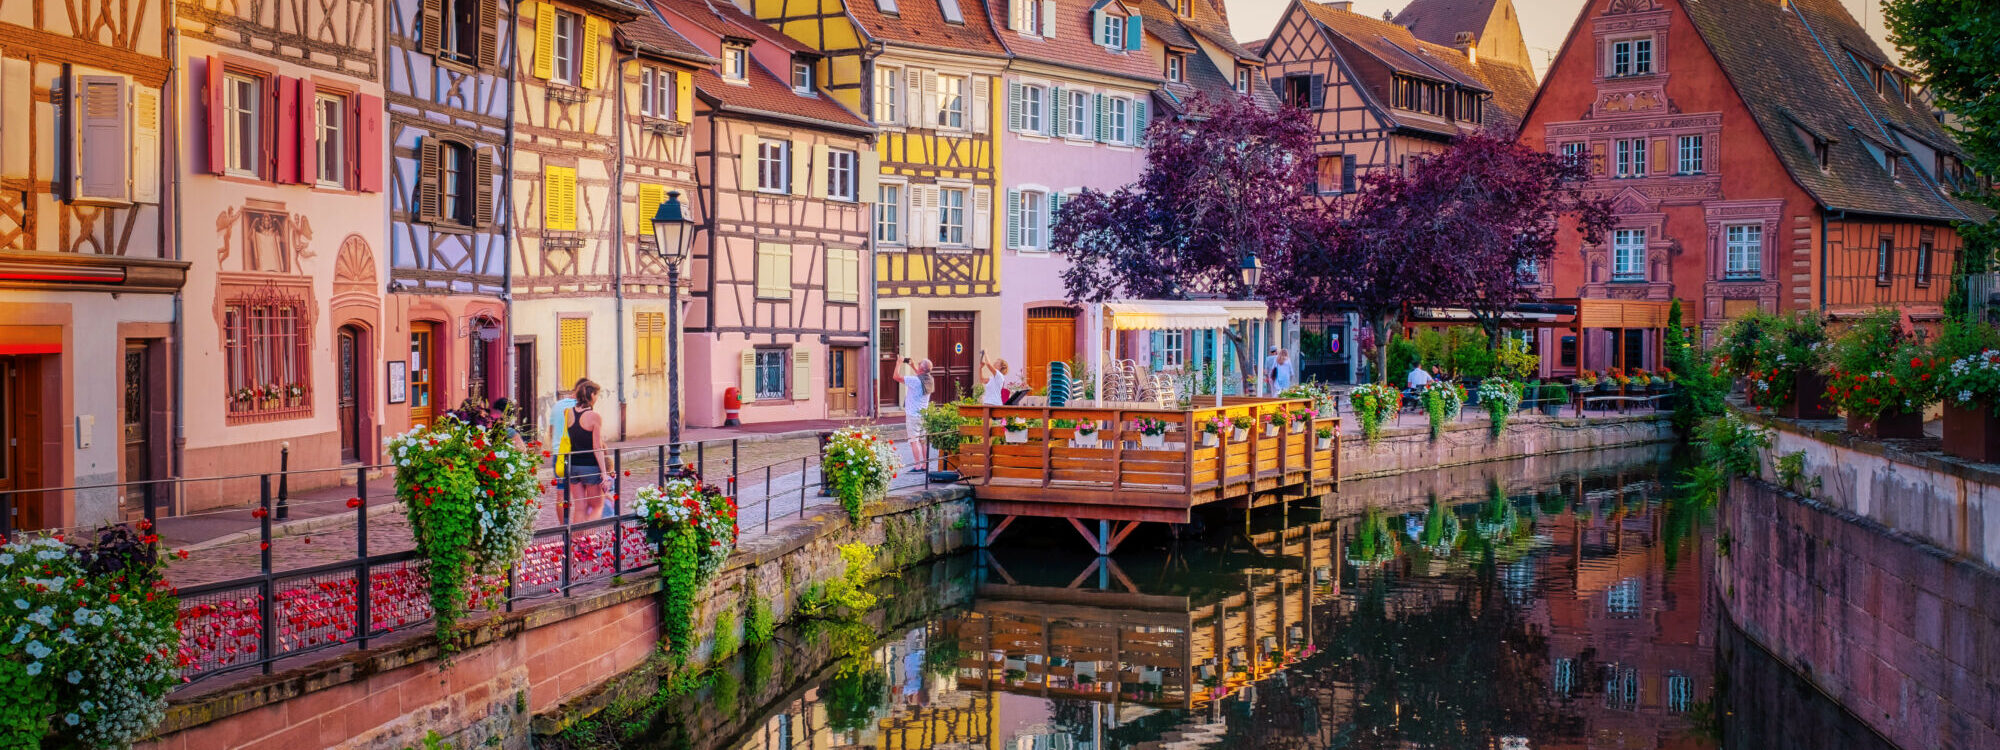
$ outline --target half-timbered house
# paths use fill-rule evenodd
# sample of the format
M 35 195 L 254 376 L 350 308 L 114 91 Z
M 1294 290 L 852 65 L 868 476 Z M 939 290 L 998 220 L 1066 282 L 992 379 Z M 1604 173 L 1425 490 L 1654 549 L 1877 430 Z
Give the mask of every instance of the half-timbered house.
M 538 392 L 531 378 L 509 381 L 506 299 L 507 182 L 504 176 L 512 95 L 507 83 L 512 54 L 513 5 L 502 0 L 385 0 L 385 97 L 389 121 L 387 203 L 389 219 L 386 305 L 379 330 L 341 331 L 335 354 L 345 368 L 351 350 L 379 346 L 395 370 L 370 369 L 358 391 L 382 395 L 362 402 L 363 420 L 375 416 L 379 433 L 393 434 L 426 422 L 467 400 L 484 401 L 506 397 L 529 406 Z M 379 439 L 360 444 L 361 461 L 373 455 Z M 380 389 L 368 384 L 378 378 L 395 379 Z M 538 412 L 526 407 L 520 416 L 531 421 Z
M 1007 59 L 983 0 L 754 0 L 753 13 L 788 35 L 826 54 L 810 64 L 813 76 L 842 104 L 869 117 L 877 129 L 881 171 L 876 197 L 875 276 L 878 298 L 876 391 L 878 402 L 893 410 L 900 401 L 893 371 L 901 357 L 932 360 L 939 384 L 933 400 L 947 400 L 974 393 L 979 351 L 1002 338 L 996 241 L 996 188 L 1001 182 L 997 86 Z
M 174 245 L 172 153 L 163 136 L 178 83 L 170 80 L 172 4 L 163 0 L 109 4 L 69 1 L 0 4 L 0 215 L 0 491 L 163 478 L 179 468 L 171 462 L 174 415 L 173 353 L 182 346 L 172 323 L 188 265 Z M 138 512 L 142 499 L 138 494 L 49 492 L 0 503 L 0 529 L 96 525 Z
M 1165 80 L 1158 92 L 1165 110 L 1162 115 L 1199 116 L 1197 101 L 1218 101 L 1231 96 L 1248 96 L 1264 107 L 1275 108 L 1282 104 L 1270 88 L 1268 66 L 1261 53 L 1234 39 L 1226 13 L 1225 0 L 1140 0 L 1132 5 L 1143 15 L 1145 32 L 1157 41 L 1143 48 Z
M 293 466 L 330 466 L 366 455 L 376 441 L 365 412 L 345 407 L 355 401 L 371 402 L 384 352 L 401 350 L 400 343 L 381 340 L 383 301 L 378 255 L 386 232 L 380 8 L 374 0 L 206 0 L 178 5 L 181 103 L 179 211 L 184 255 L 194 263 L 185 293 L 183 410 L 186 475 L 219 476 L 277 469 L 286 450 Z
M 685 327 L 689 423 L 698 426 L 721 425 L 724 390 L 738 388 L 742 423 L 862 416 L 871 404 L 863 404 L 873 292 L 863 280 L 869 254 L 870 209 L 879 173 L 870 125 L 819 85 L 817 74 L 820 52 L 772 29 L 733 4 L 703 0 L 653 0 L 670 26 L 718 61 L 695 74 L 695 161 L 707 227 L 694 250 L 692 303 Z
M 1526 119 L 1523 141 L 1591 161 L 1590 193 L 1613 200 L 1614 225 L 1599 244 L 1585 244 L 1568 232 L 1541 281 L 1555 294 L 1581 298 L 1574 325 L 1542 332 L 1559 356 L 1543 358 L 1552 375 L 1611 366 L 1657 368 L 1665 307 L 1675 298 L 1687 300 L 1688 322 L 1710 333 L 1744 311 L 1812 310 L 1843 317 L 1885 306 L 1899 308 L 1926 329 L 1940 318 L 1960 240 L 1950 222 L 1989 216 L 1954 193 L 1969 186 L 1958 148 L 1929 110 L 1909 73 L 1895 66 L 1837 0 L 1702 0 L 1595 0 L 1584 6 Z
M 537 414 L 544 414 L 584 376 L 603 386 L 596 408 L 605 421 L 601 434 L 610 439 L 625 437 L 628 390 L 621 376 L 628 368 L 625 336 L 630 310 L 618 295 L 620 211 L 626 207 L 618 198 L 620 80 L 612 29 L 646 11 L 624 0 L 530 0 L 516 5 L 514 34 L 523 42 L 514 59 L 511 201 L 510 290 L 513 302 L 511 323 L 517 352 L 533 358 L 517 361 L 517 367 L 532 368 Z

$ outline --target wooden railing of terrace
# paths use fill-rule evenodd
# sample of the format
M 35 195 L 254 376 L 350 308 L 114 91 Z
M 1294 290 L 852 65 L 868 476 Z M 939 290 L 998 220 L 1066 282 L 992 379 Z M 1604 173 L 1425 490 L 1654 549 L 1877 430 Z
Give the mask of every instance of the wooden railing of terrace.
M 1095 407 L 961 407 L 961 415 L 971 420 L 955 458 L 955 466 L 974 491 L 980 514 L 1001 519 L 985 531 L 981 544 L 989 544 L 1016 516 L 1067 518 L 1100 554 L 1108 554 L 1141 522 L 1187 523 L 1195 506 L 1221 503 L 1247 508 L 1338 490 L 1340 441 L 1339 417 L 1314 415 L 1309 400 L 1234 397 L 1217 407 L 1171 410 L 1133 405 Z M 1138 425 L 1143 419 L 1165 424 L 1166 433 L 1150 441 Z M 1240 438 L 1228 423 L 1241 416 L 1253 424 Z M 1096 425 L 1097 441 L 1086 441 L 1077 435 L 1080 425 Z M 1219 418 L 1225 424 L 1216 434 L 1206 434 L 1201 426 Z M 1321 441 L 1316 434 L 1321 427 L 1331 430 L 1331 438 Z M 1300 411 L 1310 415 L 1297 424 L 1289 418 Z M 1083 525 L 1085 520 L 1099 521 L 1095 534 Z M 1008 435 L 1009 422 L 1028 428 Z M 1267 418 L 1281 422 L 1275 429 L 1265 427 Z M 1123 524 L 1114 534 L 1111 524 Z

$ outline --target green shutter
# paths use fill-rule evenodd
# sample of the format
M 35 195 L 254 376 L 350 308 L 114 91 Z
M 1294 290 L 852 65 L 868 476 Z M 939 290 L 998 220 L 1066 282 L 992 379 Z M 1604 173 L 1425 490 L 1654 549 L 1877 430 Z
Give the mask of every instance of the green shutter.
M 1149 120 L 1149 100 L 1143 96 L 1134 101 L 1134 120 L 1131 135 L 1133 144 L 1138 146 L 1146 142 L 1145 133 Z
M 1056 218 L 1066 197 L 1062 193 L 1051 192 L 1047 199 L 1047 227 L 1048 240 L 1044 243 L 1046 247 L 1053 247 L 1054 230 L 1057 224 Z
M 1022 112 L 1023 86 L 1017 82 L 1008 82 L 1008 115 L 1009 129 L 1019 133 L 1023 129 Z
M 1094 94 L 1094 108 L 1095 140 L 1102 142 L 1108 142 L 1108 133 L 1107 118 L 1105 117 L 1106 99 L 1102 93 Z
M 1052 87 L 1048 103 L 1049 110 L 1046 114 L 1045 122 L 1049 125 L 1049 133 L 1056 136 L 1067 135 L 1067 118 L 1068 114 L 1067 95 L 1064 89 L 1060 87 Z
M 1021 195 L 1019 190 L 1011 189 L 1006 192 L 1006 247 L 1017 249 L 1020 245 L 1022 224 L 1021 219 Z
M 1135 13 L 1127 17 L 1126 24 L 1126 42 L 1125 47 L 1127 51 L 1140 51 L 1143 37 L 1143 18 Z

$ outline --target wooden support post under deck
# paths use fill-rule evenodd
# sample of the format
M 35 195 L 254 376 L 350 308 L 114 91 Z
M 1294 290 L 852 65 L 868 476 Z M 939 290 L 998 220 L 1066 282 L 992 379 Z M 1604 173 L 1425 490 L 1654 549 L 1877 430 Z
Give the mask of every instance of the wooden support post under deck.
M 997 537 L 1015 520 L 1017 516 L 1011 515 L 1007 515 L 984 536 L 979 546 L 983 548 L 990 547 Z

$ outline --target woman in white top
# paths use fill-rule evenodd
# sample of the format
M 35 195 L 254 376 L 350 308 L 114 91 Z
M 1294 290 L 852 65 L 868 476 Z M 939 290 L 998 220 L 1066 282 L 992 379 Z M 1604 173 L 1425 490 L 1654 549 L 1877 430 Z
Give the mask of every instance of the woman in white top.
M 913 363 L 910 358 L 904 357 L 899 368 L 899 376 L 905 387 L 904 404 L 906 432 L 910 439 L 911 450 L 916 466 L 911 473 L 927 472 L 929 464 L 929 443 L 925 436 L 923 410 L 930 404 L 930 396 L 935 386 L 935 379 L 931 376 L 932 362 L 927 359 Z
M 989 363 L 984 359 L 984 352 L 982 352 L 981 373 L 984 384 L 982 396 L 982 403 L 989 406 L 1001 406 L 1010 404 L 1014 400 L 1009 397 L 1008 389 L 1016 384 L 1010 379 L 1008 362 L 1002 359 Z

